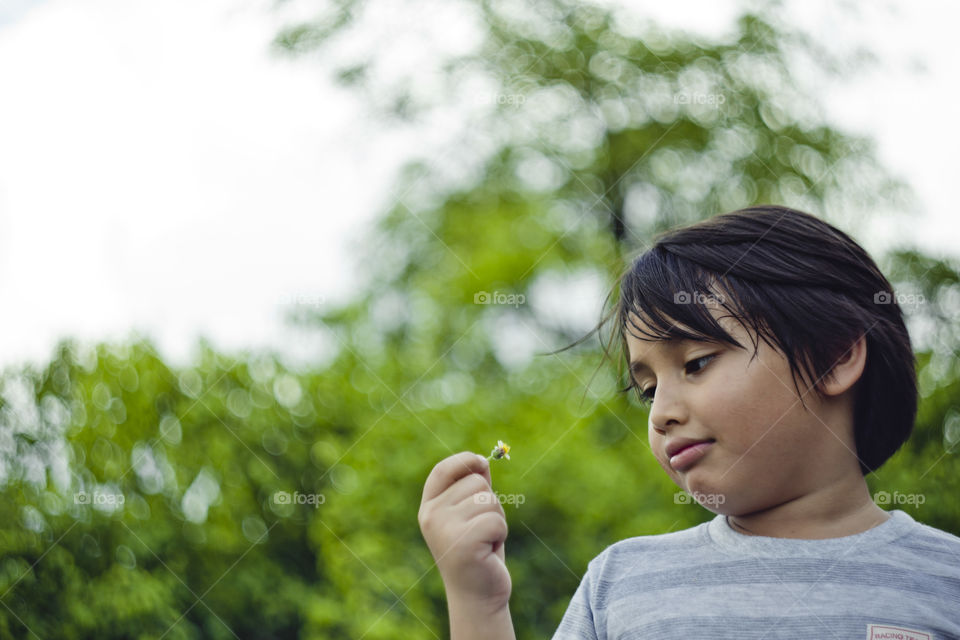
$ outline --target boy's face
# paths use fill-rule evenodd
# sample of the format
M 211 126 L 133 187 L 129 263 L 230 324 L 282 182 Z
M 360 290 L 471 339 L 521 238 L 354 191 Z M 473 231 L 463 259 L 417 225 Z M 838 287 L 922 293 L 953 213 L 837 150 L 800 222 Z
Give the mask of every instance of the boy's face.
M 674 482 L 712 512 L 728 515 L 743 515 L 774 507 L 829 486 L 850 474 L 852 465 L 859 476 L 852 426 L 852 403 L 849 394 L 821 401 L 813 390 L 802 396 L 809 410 L 805 411 L 799 399 L 785 356 L 761 340 L 756 357 L 751 360 L 754 345 L 746 328 L 715 305 L 708 308 L 724 329 L 746 348 L 741 349 L 721 343 L 646 341 L 631 335 L 637 331 L 627 326 L 627 342 L 631 363 L 640 359 L 648 366 L 634 375 L 641 392 L 655 386 L 648 424 L 649 442 L 655 457 Z M 686 464 L 675 459 L 672 466 L 666 448 L 680 439 L 711 440 L 699 456 L 685 456 Z M 798 381 L 803 392 L 810 381 Z M 634 315 L 633 320 L 646 328 Z

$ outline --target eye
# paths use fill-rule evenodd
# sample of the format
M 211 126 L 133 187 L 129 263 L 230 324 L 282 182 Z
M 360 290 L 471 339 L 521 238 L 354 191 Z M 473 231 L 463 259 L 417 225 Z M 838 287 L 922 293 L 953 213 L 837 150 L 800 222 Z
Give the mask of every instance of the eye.
M 638 393 L 641 400 L 644 404 L 651 404 L 654 398 L 655 385 L 645 390 L 640 391 L 638 387 Z
M 685 371 L 690 374 L 699 373 L 708 362 L 715 358 L 717 354 L 712 354 L 697 358 L 686 363 L 684 366 Z M 656 385 L 652 385 L 646 389 L 642 390 L 636 385 L 631 385 L 637 389 L 639 398 L 643 404 L 649 405 L 654 400 L 654 396 Z M 698 365 L 695 371 L 691 371 L 691 365 Z
M 686 363 L 685 368 L 690 373 L 695 373 L 700 371 L 712 358 L 717 357 L 714 353 L 713 355 L 709 355 L 703 356 Z M 702 362 L 704 363 L 695 371 L 689 371 L 690 365 L 701 363 Z

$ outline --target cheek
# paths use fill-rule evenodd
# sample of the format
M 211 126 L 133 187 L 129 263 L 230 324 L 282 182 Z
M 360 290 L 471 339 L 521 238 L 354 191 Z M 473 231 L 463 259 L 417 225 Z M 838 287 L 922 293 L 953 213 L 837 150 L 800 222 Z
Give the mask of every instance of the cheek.
M 793 388 L 786 387 L 782 381 L 790 382 L 789 373 L 782 375 L 780 371 L 768 369 L 763 362 L 756 360 L 744 371 L 734 372 L 724 378 L 728 381 L 722 393 L 715 393 L 707 400 L 716 408 L 715 413 L 722 420 L 717 438 L 724 438 L 726 450 L 739 455 L 748 455 L 755 461 L 775 465 L 791 456 L 807 437 L 800 425 L 805 422 L 802 418 L 803 408 Z
M 655 457 L 659 460 L 659 451 L 663 449 L 665 437 L 657 432 L 650 421 L 648 419 L 648 442 Z
M 674 471 L 669 465 L 667 459 L 663 455 L 665 436 L 658 433 L 648 421 L 648 441 L 654 456 L 657 461 L 666 473 L 676 480 L 676 475 Z

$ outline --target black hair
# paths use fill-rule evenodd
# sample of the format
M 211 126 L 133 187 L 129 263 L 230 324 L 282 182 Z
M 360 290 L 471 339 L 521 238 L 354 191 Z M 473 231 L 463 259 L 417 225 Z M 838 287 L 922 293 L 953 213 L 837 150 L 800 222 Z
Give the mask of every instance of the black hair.
M 854 387 L 854 436 L 862 474 L 877 470 L 911 435 L 917 409 L 916 362 L 903 316 L 891 286 L 867 252 L 849 236 L 813 215 L 781 206 L 766 205 L 737 210 L 658 235 L 654 246 L 631 262 L 607 297 L 604 307 L 619 287 L 619 301 L 594 330 L 567 348 L 574 347 L 613 318 L 617 321 L 610 342 L 602 347 L 608 358 L 613 341 L 618 341 L 629 384 L 619 392 L 635 389 L 643 401 L 629 371 L 626 331 L 629 324 L 654 340 L 681 338 L 718 341 L 743 347 L 718 324 L 702 302 L 710 298 L 755 335 L 786 356 L 801 403 L 804 398 L 796 379 L 803 372 L 821 398 L 820 382 L 862 335 L 866 337 L 867 353 L 864 371 Z M 641 313 L 652 333 L 639 328 L 630 318 Z M 760 341 L 754 340 L 754 358 Z

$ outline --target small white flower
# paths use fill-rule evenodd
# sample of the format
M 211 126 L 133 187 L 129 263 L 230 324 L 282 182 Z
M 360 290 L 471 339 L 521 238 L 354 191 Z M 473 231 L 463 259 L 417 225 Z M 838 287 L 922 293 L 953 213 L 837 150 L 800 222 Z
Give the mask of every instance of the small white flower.
M 491 460 L 506 458 L 508 461 L 510 458 L 509 454 L 510 446 L 501 440 L 498 440 L 497 445 L 492 451 L 488 459 Z

